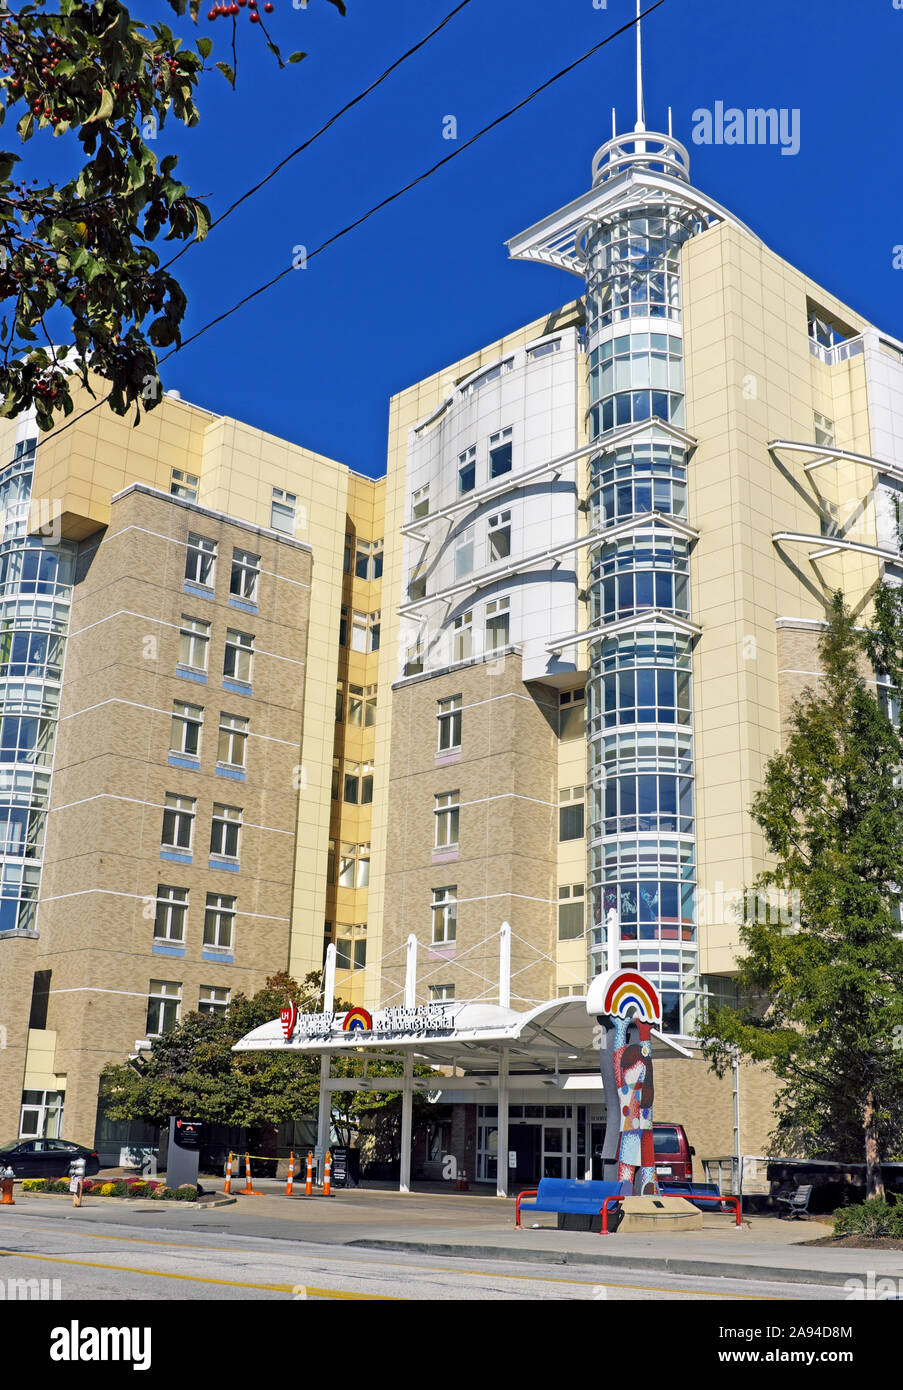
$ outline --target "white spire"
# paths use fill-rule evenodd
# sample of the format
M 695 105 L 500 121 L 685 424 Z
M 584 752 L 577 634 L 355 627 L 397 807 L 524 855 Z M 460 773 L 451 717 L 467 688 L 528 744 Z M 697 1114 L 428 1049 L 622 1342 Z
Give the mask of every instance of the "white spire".
M 646 130 L 645 119 L 643 89 L 642 58 L 641 13 L 641 0 L 636 0 L 636 102 L 637 116 L 635 131 L 642 132 Z

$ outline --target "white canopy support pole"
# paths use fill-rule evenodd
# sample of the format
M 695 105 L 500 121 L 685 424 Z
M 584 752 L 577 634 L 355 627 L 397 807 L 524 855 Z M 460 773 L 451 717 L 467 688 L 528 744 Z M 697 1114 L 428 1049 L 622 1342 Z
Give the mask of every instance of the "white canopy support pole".
M 497 1197 L 506 1198 L 508 1193 L 509 1095 L 509 1049 L 502 1047 L 499 1052 L 498 1080 L 497 1175 Z
M 404 1007 L 410 1009 L 416 1007 L 417 957 L 418 940 L 415 934 L 411 933 L 407 939 L 406 950 L 406 962 L 404 996 Z
M 501 924 L 500 935 L 499 990 L 499 1005 L 506 1008 L 510 1008 L 511 945 L 511 925 L 506 921 Z
M 317 1181 L 322 1183 L 325 1164 L 325 1154 L 329 1144 L 331 1121 L 331 1095 L 329 1087 L 331 1064 L 331 1052 L 325 1050 L 321 1056 L 321 1063 L 316 1160 Z
M 606 918 L 607 934 L 607 971 L 610 973 L 618 969 L 619 961 L 619 941 L 620 931 L 618 913 L 613 906 L 609 911 Z
M 324 971 L 324 993 L 323 1010 L 326 1014 L 333 1012 L 335 991 L 336 955 L 336 945 L 331 942 L 327 947 Z
M 399 1192 L 410 1193 L 411 1169 L 413 1076 L 413 1056 L 408 1048 L 405 1052 L 402 1100 L 400 1170 Z

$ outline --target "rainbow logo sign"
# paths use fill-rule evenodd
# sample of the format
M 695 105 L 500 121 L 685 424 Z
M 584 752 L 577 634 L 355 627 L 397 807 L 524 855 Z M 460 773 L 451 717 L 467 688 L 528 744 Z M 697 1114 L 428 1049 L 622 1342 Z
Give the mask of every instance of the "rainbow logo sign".
M 370 1013 L 362 1007 L 356 1007 L 348 1011 L 343 1021 L 342 1028 L 344 1032 L 364 1031 L 368 1032 L 372 1030 L 372 1018 Z
M 611 974 L 605 990 L 603 1012 L 611 1016 L 625 1018 L 634 1017 L 649 1024 L 661 1021 L 661 1005 L 658 992 L 655 987 L 647 978 L 633 970 L 620 970 Z

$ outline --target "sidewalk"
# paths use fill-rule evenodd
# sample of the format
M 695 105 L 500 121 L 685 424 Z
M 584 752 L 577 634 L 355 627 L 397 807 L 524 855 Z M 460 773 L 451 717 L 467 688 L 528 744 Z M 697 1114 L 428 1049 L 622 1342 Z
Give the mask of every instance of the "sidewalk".
M 415 1191 L 406 1196 L 390 1189 L 340 1189 L 331 1197 L 296 1195 L 287 1200 L 282 1182 L 254 1180 L 263 1196 L 238 1198 L 233 1204 L 204 1212 L 196 1206 L 179 1213 L 178 1204 L 106 1202 L 93 1208 L 99 1220 L 108 1221 L 115 1211 L 123 1226 L 144 1225 L 152 1211 L 155 1225 L 175 1229 L 211 1227 L 244 1236 L 297 1240 L 315 1244 L 415 1252 L 439 1256 L 592 1265 L 614 1269 L 657 1270 L 677 1274 L 843 1286 L 848 1279 L 865 1279 L 868 1273 L 903 1281 L 903 1251 L 836 1249 L 802 1244 L 831 1234 L 831 1226 L 819 1221 L 782 1221 L 770 1216 L 751 1216 L 738 1229 L 729 1214 L 703 1213 L 703 1227 L 693 1232 L 602 1236 L 598 1234 L 558 1230 L 554 1214 L 524 1213 L 524 1229 L 514 1228 L 514 1200 L 445 1191 Z M 60 1213 L 91 1221 L 91 1196 L 77 1212 L 61 1200 Z M 16 1202 L 48 1210 L 50 1199 L 31 1198 L 24 1194 Z M 221 1192 L 221 1181 L 208 1185 Z

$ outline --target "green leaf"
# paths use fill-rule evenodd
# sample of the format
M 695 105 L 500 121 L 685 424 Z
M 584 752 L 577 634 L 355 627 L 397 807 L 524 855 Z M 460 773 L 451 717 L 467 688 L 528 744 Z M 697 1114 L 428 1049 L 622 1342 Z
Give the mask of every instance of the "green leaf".
M 299 52 L 292 53 L 288 58 L 288 63 L 293 64 L 300 62 L 307 56 L 306 52 Z
M 219 61 L 214 65 L 221 72 L 234 90 L 235 84 L 235 76 L 233 70 L 225 62 Z
M 106 121 L 112 115 L 114 106 L 112 92 L 105 88 L 102 91 L 100 104 L 96 110 L 84 122 L 84 124 L 89 124 L 101 121 Z
M 33 112 L 27 112 L 19 121 L 17 125 L 17 130 L 20 138 L 24 141 L 30 138 L 34 123 Z
M 204 36 L 198 39 L 197 46 L 197 50 L 203 59 L 208 58 L 213 48 L 212 40 L 208 36 Z

